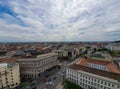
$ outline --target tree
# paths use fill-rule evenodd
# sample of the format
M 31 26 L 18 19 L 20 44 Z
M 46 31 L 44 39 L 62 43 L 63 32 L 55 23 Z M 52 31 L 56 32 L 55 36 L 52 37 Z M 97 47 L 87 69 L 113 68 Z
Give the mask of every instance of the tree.
M 63 79 L 62 81 L 63 89 L 82 89 L 80 86 L 66 79 Z

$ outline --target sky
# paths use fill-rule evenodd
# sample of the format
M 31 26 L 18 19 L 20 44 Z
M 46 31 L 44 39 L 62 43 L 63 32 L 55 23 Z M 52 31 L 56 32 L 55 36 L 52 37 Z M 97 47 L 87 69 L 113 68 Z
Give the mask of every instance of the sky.
M 43 42 L 47 41 L 51 42 L 54 41 L 58 42 L 65 41 L 111 41 L 120 40 L 120 0 L 0 0 L 0 42 L 33 42 Z

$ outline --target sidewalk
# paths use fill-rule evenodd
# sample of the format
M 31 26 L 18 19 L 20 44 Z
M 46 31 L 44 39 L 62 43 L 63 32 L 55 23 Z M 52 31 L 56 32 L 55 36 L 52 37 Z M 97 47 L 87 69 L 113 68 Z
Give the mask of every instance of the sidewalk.
M 63 89 L 62 85 L 61 84 L 60 82 L 55 88 L 56 89 Z

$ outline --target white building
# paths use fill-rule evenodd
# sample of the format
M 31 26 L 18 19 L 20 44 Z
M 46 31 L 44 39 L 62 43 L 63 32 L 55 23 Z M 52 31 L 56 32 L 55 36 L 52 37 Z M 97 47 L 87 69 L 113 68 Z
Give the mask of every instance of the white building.
M 120 50 L 120 42 L 116 42 L 118 43 L 110 43 L 104 47 L 110 50 Z
M 99 53 L 95 54 L 90 58 L 84 58 L 78 61 L 74 64 L 70 66 L 67 68 L 66 77 L 67 79 L 79 85 L 83 88 L 85 89 L 89 89 L 91 87 L 93 89 L 120 89 L 120 68 L 117 63 L 112 60 L 111 59 L 112 58 L 107 55 L 102 55 L 102 53 L 98 55 L 98 54 Z M 109 57 L 110 59 L 108 59 Z
M 85 89 L 89 89 L 89 87 L 92 87 L 92 89 L 120 89 L 120 74 L 103 71 L 101 71 L 94 69 L 86 67 L 76 64 L 73 65 L 68 68 L 66 74 L 67 72 L 66 77 L 67 79 L 79 85 L 83 88 Z
M 20 78 L 19 65 L 18 63 L 1 63 L 0 66 L 0 89 L 7 89 L 14 88 L 18 86 L 19 86 L 20 82 Z

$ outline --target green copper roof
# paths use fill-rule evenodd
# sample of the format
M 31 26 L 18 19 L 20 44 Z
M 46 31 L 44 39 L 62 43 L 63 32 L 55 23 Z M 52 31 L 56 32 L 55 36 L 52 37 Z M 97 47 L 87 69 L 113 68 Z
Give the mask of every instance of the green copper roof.
M 100 54 L 95 54 L 90 57 L 93 57 L 104 58 L 106 58 Z

